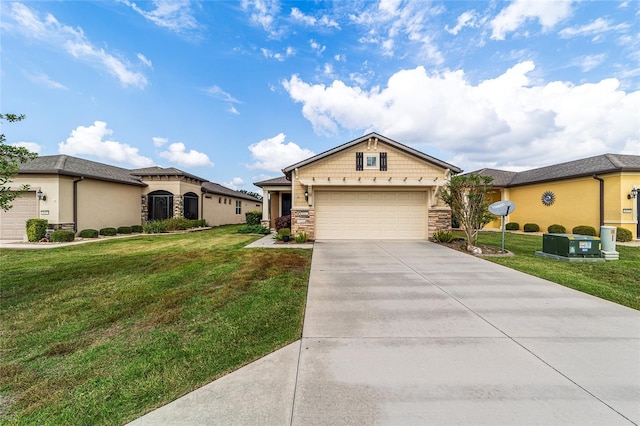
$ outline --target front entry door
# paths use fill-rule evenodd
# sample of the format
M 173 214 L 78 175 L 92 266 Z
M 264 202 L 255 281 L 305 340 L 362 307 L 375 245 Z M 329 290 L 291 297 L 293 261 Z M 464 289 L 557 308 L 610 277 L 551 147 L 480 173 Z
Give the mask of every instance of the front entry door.
M 282 216 L 286 216 L 291 214 L 292 202 L 291 193 L 283 193 L 282 196 Z

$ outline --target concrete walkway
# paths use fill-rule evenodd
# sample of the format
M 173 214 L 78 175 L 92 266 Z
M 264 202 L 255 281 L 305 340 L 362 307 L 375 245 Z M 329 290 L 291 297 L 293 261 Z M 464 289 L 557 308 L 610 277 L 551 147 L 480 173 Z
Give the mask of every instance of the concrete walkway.
M 640 312 L 630 309 L 424 241 L 388 242 L 315 242 L 303 338 L 298 341 L 136 420 L 133 425 L 221 424 L 226 425 L 407 425 L 439 424 L 548 425 L 628 425 L 640 423 Z

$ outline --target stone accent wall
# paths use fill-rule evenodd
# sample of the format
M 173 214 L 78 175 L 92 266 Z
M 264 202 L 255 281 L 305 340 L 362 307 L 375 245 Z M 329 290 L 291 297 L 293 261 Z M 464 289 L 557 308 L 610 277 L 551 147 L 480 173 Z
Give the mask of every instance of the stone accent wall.
M 147 196 L 142 194 L 141 199 L 141 224 L 143 225 L 147 223 L 148 221 L 148 209 Z
M 315 239 L 315 210 L 291 210 L 291 224 L 292 228 L 291 231 L 293 236 L 297 235 L 300 232 L 305 232 L 308 236 L 310 241 Z
M 261 222 L 261 226 L 268 228 L 272 228 L 270 226 L 270 221 L 265 219 L 262 219 Z
M 433 234 L 436 230 L 447 230 L 451 229 L 451 209 L 448 207 L 434 207 L 429 209 L 428 216 L 428 233 L 427 238 L 431 238 Z
M 173 200 L 174 198 L 174 213 L 173 217 L 176 218 L 183 218 L 183 200 L 182 196 L 178 195 L 174 195 Z

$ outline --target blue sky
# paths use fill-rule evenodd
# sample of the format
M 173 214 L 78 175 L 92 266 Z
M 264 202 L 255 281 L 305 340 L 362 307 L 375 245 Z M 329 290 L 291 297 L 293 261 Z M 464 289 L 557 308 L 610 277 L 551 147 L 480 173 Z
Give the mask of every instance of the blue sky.
M 119 1 L 0 2 L 1 62 L 0 110 L 4 113 L 25 113 L 26 121 L 2 125 L 9 144 L 22 144 L 42 155 L 67 154 L 128 168 L 155 165 L 178 168 L 235 189 L 257 190 L 251 182 L 281 175 L 279 169 L 373 130 L 469 171 L 484 167 L 521 170 L 609 152 L 640 155 L 640 10 L 638 1 L 386 1 L 294 2 L 272 1 Z

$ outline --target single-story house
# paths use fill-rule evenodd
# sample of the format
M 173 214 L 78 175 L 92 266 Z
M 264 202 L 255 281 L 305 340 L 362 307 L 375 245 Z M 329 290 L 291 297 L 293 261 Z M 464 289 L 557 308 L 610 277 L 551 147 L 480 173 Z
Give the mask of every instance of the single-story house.
M 569 233 L 573 227 L 581 225 L 593 226 L 599 232 L 600 225 L 626 228 L 633 233 L 633 238 L 639 238 L 640 232 L 639 216 L 640 208 L 640 156 L 633 155 L 605 154 L 530 170 L 518 172 L 490 169 L 482 169 L 470 173 L 493 177 L 493 184 L 495 190 L 493 201 L 509 200 L 515 203 L 515 211 L 506 218 L 506 222 L 517 222 L 521 229 L 525 223 L 539 224 L 541 231 L 546 232 L 549 225 L 558 224 L 564 226 Z M 501 228 L 500 220 L 491 223 L 486 227 Z
M 245 211 L 262 209 L 262 202 L 254 197 L 219 185 L 175 168 L 154 167 L 130 170 L 66 155 L 40 156 L 22 165 L 18 176 L 10 183 L 15 189 L 28 184 L 30 189 L 12 202 L 13 208 L 6 212 L 0 210 L 0 239 L 22 239 L 25 234 L 25 220 L 32 218 L 48 219 L 49 228 L 78 230 L 137 225 L 150 221 L 178 217 L 193 219 L 205 219 L 210 226 L 245 222 Z
M 263 225 L 274 228 L 274 218 L 291 214 L 292 235 L 305 231 L 311 239 L 427 239 L 436 229 L 450 229 L 451 213 L 449 207 L 444 204 L 439 196 L 441 187 L 447 183 L 451 174 L 461 173 L 461 169 L 376 133 L 371 133 L 282 169 L 285 176 L 254 183 L 263 190 Z

